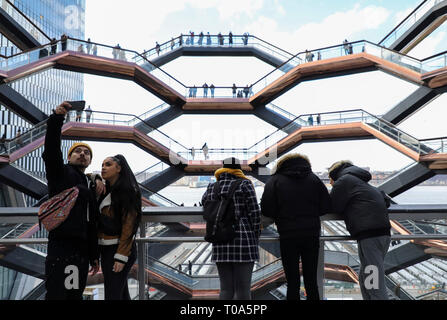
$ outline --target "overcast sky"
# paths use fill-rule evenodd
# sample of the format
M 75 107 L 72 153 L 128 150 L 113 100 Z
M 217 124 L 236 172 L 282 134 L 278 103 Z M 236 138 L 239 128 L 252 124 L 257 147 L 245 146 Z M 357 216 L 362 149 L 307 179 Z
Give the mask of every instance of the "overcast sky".
M 310 0 L 225 0 L 192 0 L 148 1 L 88 0 L 86 10 L 86 37 L 103 44 L 117 45 L 140 52 L 154 47 L 156 41 L 162 43 L 192 30 L 197 34 L 201 32 L 242 34 L 247 32 L 292 53 L 339 44 L 345 39 L 352 41 L 365 40 L 377 43 L 421 2 L 412 0 L 375 1 L 369 0 L 350 1 Z M 384 114 L 416 89 L 415 85 L 378 71 L 361 74 L 302 83 L 272 102 L 296 115 L 321 112 L 346 110 L 360 108 L 376 115 Z M 200 147 L 206 141 L 210 148 L 229 147 L 248 147 L 276 129 L 254 116 L 217 116 L 183 116 L 161 127 L 160 130 L 188 147 Z M 231 57 L 181 57 L 161 68 L 187 85 L 200 85 L 206 82 L 224 86 L 231 86 L 233 82 L 242 85 L 254 82 L 273 68 L 255 58 Z M 308 155 L 315 171 L 324 171 L 334 162 L 341 159 L 350 159 L 359 165 L 378 170 L 398 170 L 412 161 L 379 141 L 371 140 L 303 144 L 294 150 Z M 85 98 L 94 110 L 130 113 L 140 115 L 163 102 L 133 82 L 94 76 L 85 75 Z M 415 115 L 401 124 L 401 129 L 417 138 L 446 137 L 445 110 L 447 99 L 444 94 Z M 96 142 L 91 143 L 95 150 L 91 170 L 99 170 L 103 158 L 118 153 L 124 153 L 134 171 L 142 170 L 159 161 L 131 144 L 121 144 Z M 446 49 L 446 25 L 442 25 L 439 29 L 408 54 L 421 59 Z

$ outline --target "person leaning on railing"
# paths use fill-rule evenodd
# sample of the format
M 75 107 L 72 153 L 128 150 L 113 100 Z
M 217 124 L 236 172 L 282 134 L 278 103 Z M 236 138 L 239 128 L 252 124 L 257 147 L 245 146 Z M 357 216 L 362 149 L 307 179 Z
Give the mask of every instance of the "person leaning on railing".
M 332 187 L 331 194 L 333 212 L 343 216 L 348 231 L 357 242 L 360 262 L 359 283 L 363 300 L 388 300 L 385 281 L 384 259 L 391 241 L 390 231 L 391 227 L 387 209 L 390 205 L 389 198 L 381 191 L 368 183 L 372 177 L 368 171 L 353 165 L 351 161 L 338 161 L 331 166 L 328 171 Z

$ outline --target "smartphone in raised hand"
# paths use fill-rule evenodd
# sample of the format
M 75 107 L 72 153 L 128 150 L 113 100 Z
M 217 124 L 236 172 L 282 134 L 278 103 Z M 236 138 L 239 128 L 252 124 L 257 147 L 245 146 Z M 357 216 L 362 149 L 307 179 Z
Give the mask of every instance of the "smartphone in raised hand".
M 82 100 L 80 101 L 67 101 L 72 107 L 69 111 L 73 110 L 74 111 L 83 111 L 85 108 L 86 101 Z

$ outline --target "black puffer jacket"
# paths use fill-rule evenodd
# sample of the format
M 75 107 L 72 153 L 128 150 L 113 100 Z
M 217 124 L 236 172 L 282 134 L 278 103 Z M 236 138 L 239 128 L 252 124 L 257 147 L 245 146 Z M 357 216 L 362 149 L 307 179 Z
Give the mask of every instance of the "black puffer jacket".
M 311 236 L 319 236 L 321 229 L 320 216 L 330 212 L 330 203 L 331 203 L 328 191 L 326 187 L 318 177 L 312 172 L 310 163 L 306 158 L 298 154 L 293 154 L 283 157 L 278 163 L 273 174 L 266 184 L 261 201 L 261 211 L 263 215 L 271 218 L 275 221 L 281 239 Z
M 389 220 L 387 206 L 388 206 L 381 191 L 367 182 L 371 180 L 371 175 L 368 171 L 352 165 L 348 165 L 340 170 L 334 178 L 335 182 L 331 191 L 332 205 L 334 212 L 343 215 L 347 229 L 354 238 L 358 240 L 385 235 L 390 235 L 390 230 L 391 226 Z

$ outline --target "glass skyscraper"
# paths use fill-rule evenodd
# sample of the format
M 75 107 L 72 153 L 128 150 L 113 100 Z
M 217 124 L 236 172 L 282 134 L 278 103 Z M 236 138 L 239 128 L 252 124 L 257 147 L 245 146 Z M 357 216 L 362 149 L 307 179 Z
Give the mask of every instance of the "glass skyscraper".
M 85 11 L 85 0 L 10 0 L 10 2 L 22 12 L 49 37 L 59 39 L 63 33 L 73 38 L 84 39 L 85 29 L 84 19 Z M 83 93 L 84 79 L 82 74 L 60 70 L 50 69 L 7 84 L 46 114 L 50 114 L 53 108 L 65 100 L 83 100 Z M 0 299 L 16 299 L 26 293 L 26 288 L 33 288 L 33 279 L 6 268 L 0 267 Z M 1 104 L 0 109 L 0 134 L 3 135 L 6 131 L 6 138 L 10 139 L 15 137 L 19 129 L 23 133 L 34 126 Z M 44 178 L 45 176 L 44 164 L 41 157 L 43 146 L 17 161 L 16 165 L 26 171 L 30 171 Z M 11 188 L 2 185 L 0 195 L 0 206 L 9 206 L 11 193 L 15 193 L 15 197 L 22 200 L 22 205 L 31 205 L 36 200 L 16 192 L 12 192 Z M 0 54 L 7 57 L 22 51 L 2 34 L 0 34 Z M 62 142 L 63 154 L 67 154 L 71 142 Z M 6 232 L 9 226 L 0 226 L 0 236 Z
M 85 5 L 85 0 L 16 0 L 11 2 L 38 26 L 44 32 L 51 38 L 59 39 L 64 33 L 71 37 L 84 39 L 85 27 L 84 23 Z M 50 114 L 55 106 L 65 100 L 83 100 L 83 75 L 67 71 L 51 69 L 8 84 L 46 114 Z M 14 138 L 19 128 L 23 132 L 34 126 L 2 106 L 0 114 L 1 136 L 6 131 L 7 139 Z M 44 165 L 41 156 L 43 147 L 22 158 L 15 163 L 20 167 L 44 178 Z M 1 35 L 2 54 L 21 52 L 5 36 Z M 67 147 L 68 143 L 63 143 L 64 151 L 68 151 Z M 27 200 L 28 204 L 32 202 L 31 198 Z

